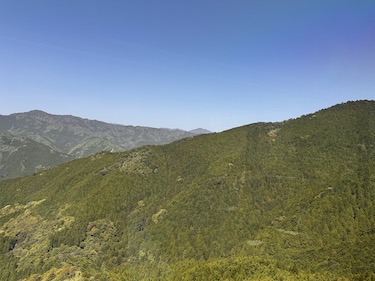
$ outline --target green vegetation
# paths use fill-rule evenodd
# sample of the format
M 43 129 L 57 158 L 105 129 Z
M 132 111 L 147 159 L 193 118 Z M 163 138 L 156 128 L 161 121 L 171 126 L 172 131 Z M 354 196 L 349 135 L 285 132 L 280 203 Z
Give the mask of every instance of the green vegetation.
M 78 158 L 87 157 L 103 151 L 120 152 L 147 145 L 159 145 L 169 143 L 176 140 L 207 132 L 202 129 L 191 132 L 175 129 L 161 129 L 137 126 L 127 126 L 111 124 L 93 120 L 88 120 L 72 116 L 54 115 L 35 110 L 25 113 L 18 113 L 5 116 L 0 115 L 0 180 L 20 177 L 30 175 L 34 173 Z
M 6 133 L 0 133 L 0 180 L 30 175 L 41 170 L 56 166 L 63 163 L 73 160 L 74 158 L 65 154 L 53 150 L 48 146 L 42 143 L 37 142 L 30 138 L 22 136 L 16 136 Z
M 76 160 L 30 177 L 0 182 L 0 280 L 375 280 L 375 101 L 359 101 L 339 105 L 300 118 L 279 123 L 258 123 L 216 134 L 202 135 L 161 146 L 148 146 L 122 153 L 100 153 L 88 158 Z

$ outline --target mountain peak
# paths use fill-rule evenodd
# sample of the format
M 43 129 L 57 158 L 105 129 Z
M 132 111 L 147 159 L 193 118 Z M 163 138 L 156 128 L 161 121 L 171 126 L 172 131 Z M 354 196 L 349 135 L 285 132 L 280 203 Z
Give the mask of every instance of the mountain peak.
M 206 129 L 201 128 L 197 128 L 197 129 L 190 130 L 189 132 L 195 134 L 208 134 L 212 133 L 212 132 Z
M 166 144 L 187 137 L 193 136 L 195 134 L 181 130 L 160 129 L 147 127 L 135 126 L 116 125 L 94 120 L 85 119 L 69 115 L 55 115 L 47 113 L 41 110 L 30 110 L 32 111 L 21 113 L 17 113 L 5 116 L 0 116 L 0 134 L 5 133 L 29 138 L 35 142 L 27 142 L 33 145 L 33 147 L 24 151 L 43 150 L 54 151 L 56 155 L 62 155 L 60 163 L 54 156 L 54 164 L 62 163 L 66 161 L 65 155 L 69 155 L 70 159 L 79 158 L 95 154 L 102 151 L 106 151 L 119 152 L 146 145 L 151 145 Z M 29 160 L 25 162 L 25 168 L 19 164 L 19 154 L 4 154 L 1 156 L 2 149 L 6 150 L 8 147 L 0 145 L 0 175 L 5 164 L 9 170 L 16 170 L 9 167 L 21 167 L 19 176 L 29 174 L 28 171 L 34 171 L 39 164 L 35 157 L 32 157 L 30 153 L 25 153 L 23 157 Z M 15 143 L 11 150 L 17 151 L 23 144 L 17 144 Z M 36 143 L 44 145 L 37 146 Z M 26 167 L 28 165 L 33 167 Z
M 11 114 L 12 117 L 12 115 L 21 116 L 19 115 L 24 116 L 30 116 L 34 117 L 43 116 L 50 116 L 52 115 L 44 111 L 36 109 L 32 110 L 31 110 L 27 112 L 24 112 Z
M 27 114 L 38 115 L 50 115 L 46 112 L 41 110 L 35 109 L 33 110 L 32 110 L 28 112 L 26 112 Z

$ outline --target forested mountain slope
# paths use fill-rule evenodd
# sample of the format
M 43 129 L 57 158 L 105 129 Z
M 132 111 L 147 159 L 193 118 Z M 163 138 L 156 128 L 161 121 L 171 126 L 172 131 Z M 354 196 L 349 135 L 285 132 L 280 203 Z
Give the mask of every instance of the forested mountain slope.
M 145 145 L 164 144 L 169 143 L 176 140 L 195 135 L 200 133 L 192 133 L 181 130 L 161 129 L 137 126 L 127 126 L 110 124 L 94 120 L 84 119 L 68 115 L 54 115 L 46 113 L 42 111 L 35 110 L 24 113 L 17 113 L 6 116 L 0 115 L 0 134 L 21 138 L 26 141 L 12 143 L 13 151 L 22 152 L 27 163 L 22 163 L 17 154 L 7 154 L 7 160 L 0 158 L 0 178 L 10 178 L 30 175 L 34 172 L 46 166 L 45 163 L 49 163 L 48 167 L 63 163 L 69 160 L 88 156 L 103 151 L 120 152 Z M 43 158 L 46 154 L 46 149 L 52 153 L 54 157 Z M 9 148 L 0 142 L 0 152 Z
M 375 274 L 375 101 L 358 101 L 343 104 L 292 120 L 279 123 L 257 123 L 216 134 L 202 135 L 161 146 L 148 146 L 121 153 L 102 153 L 86 158 L 76 160 L 30 177 L 0 182 L 0 280 L 66 280 L 71 277 L 79 280 L 145 280 L 374 280 Z
M 56 151 L 50 147 L 27 137 L 16 136 L 6 133 L 0 133 L 0 180 L 10 178 L 14 178 L 27 175 L 30 175 L 38 171 L 45 169 L 73 160 L 73 157 Z

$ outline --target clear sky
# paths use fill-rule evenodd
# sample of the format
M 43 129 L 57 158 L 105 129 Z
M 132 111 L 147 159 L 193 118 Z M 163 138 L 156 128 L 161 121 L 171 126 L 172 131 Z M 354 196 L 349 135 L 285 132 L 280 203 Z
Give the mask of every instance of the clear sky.
M 39 109 L 54 114 L 67 114 L 119 124 L 189 129 L 201 127 L 214 131 L 219 131 L 259 121 L 282 121 L 350 100 L 375 99 L 375 0 L 196 0 L 114 0 L 110 1 L 98 0 L 0 0 L 0 115 Z

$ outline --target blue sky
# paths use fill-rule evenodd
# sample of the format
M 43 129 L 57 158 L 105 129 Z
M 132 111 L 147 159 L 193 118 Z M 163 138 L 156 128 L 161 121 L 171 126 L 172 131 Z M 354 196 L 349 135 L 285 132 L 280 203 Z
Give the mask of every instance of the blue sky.
M 189 129 L 200 127 L 217 131 L 260 121 L 282 121 L 350 100 L 375 99 L 375 0 L 356 0 L 256 1 L 246 0 L 130 1 L 66 0 L 62 1 L 32 0 L 1 0 L 0 8 L 0 115 L 39 109 L 55 114 L 68 114 L 120 124 Z

